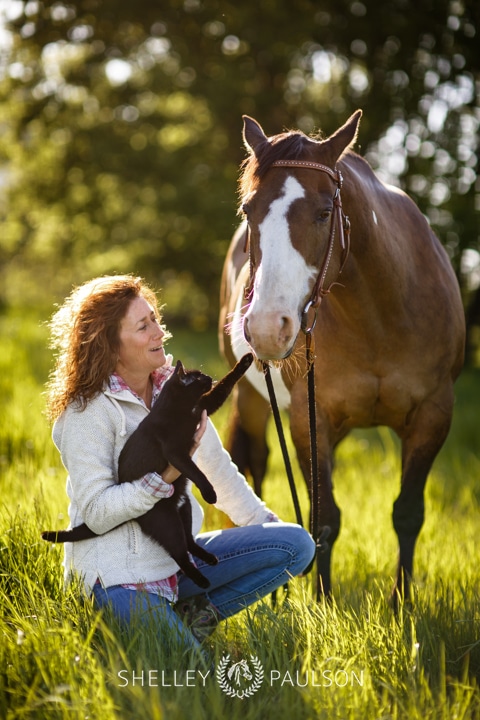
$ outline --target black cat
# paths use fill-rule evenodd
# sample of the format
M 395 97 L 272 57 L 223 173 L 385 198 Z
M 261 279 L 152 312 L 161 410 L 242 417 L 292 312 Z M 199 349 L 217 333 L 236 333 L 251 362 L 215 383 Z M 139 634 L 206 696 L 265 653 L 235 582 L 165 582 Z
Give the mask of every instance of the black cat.
M 207 478 L 194 463 L 190 456 L 193 436 L 204 410 L 210 415 L 220 408 L 253 361 L 253 354 L 245 355 L 225 377 L 212 387 L 212 378 L 199 371 L 186 371 L 178 360 L 175 371 L 165 384 L 151 410 L 126 442 L 119 457 L 119 483 L 129 482 L 150 472 L 156 472 L 161 475 L 169 463 L 183 474 L 173 483 L 174 493 L 170 497 L 159 501 L 144 515 L 136 519 L 144 532 L 163 546 L 188 577 L 202 588 L 210 586 L 208 580 L 190 561 L 188 552 L 210 564 L 217 564 L 217 558 L 197 544 L 192 535 L 192 511 L 190 501 L 185 491 L 188 478 L 196 484 L 205 500 L 210 503 L 216 503 L 216 493 Z M 72 529 L 64 531 L 46 531 L 42 533 L 42 539 L 53 542 L 73 542 L 95 537 L 95 533 L 84 523 Z

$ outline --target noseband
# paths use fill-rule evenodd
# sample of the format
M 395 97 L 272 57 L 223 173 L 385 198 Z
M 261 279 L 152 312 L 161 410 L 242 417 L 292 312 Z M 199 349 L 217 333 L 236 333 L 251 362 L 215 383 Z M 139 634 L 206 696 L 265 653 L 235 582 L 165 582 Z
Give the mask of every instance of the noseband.
M 337 169 L 333 170 L 325 165 L 311 161 L 293 160 L 279 160 L 272 163 L 272 167 L 308 168 L 320 171 L 328 175 L 336 185 L 336 189 L 333 199 L 334 209 L 331 219 L 329 239 L 326 253 L 311 294 L 302 314 L 302 328 L 305 332 L 307 321 L 307 316 L 310 309 L 315 311 L 314 319 L 308 331 L 312 331 L 316 321 L 316 311 L 323 299 L 337 282 L 333 281 L 325 288 L 326 278 L 333 252 L 337 227 L 342 252 L 338 276 L 342 273 L 350 251 L 350 221 L 343 211 L 341 196 L 341 191 L 343 180 L 341 172 Z

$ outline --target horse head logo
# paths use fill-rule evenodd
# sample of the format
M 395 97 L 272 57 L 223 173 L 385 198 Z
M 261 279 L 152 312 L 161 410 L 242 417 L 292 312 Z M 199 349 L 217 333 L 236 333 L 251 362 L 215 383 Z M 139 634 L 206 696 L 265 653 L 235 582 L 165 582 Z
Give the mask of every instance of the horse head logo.
M 244 658 L 238 661 L 230 664 L 230 655 L 225 655 L 218 665 L 216 673 L 217 680 L 221 688 L 228 696 L 243 699 L 252 695 L 259 689 L 263 681 L 264 675 L 263 667 L 257 657 L 250 655 L 251 665 Z
M 249 668 L 248 664 L 246 660 L 242 659 L 242 660 L 235 663 L 228 669 L 227 675 L 230 681 L 234 678 L 234 682 L 238 687 L 241 683 L 242 678 L 249 681 L 251 680 L 253 676 Z

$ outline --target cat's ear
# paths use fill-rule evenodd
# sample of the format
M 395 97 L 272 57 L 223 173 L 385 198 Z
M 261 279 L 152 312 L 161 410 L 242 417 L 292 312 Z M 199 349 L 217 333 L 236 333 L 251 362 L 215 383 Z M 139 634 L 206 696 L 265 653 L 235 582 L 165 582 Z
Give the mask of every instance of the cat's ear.
M 181 361 L 179 359 L 176 364 L 175 370 L 174 373 L 178 378 L 181 382 L 185 382 L 186 372 L 184 367 Z

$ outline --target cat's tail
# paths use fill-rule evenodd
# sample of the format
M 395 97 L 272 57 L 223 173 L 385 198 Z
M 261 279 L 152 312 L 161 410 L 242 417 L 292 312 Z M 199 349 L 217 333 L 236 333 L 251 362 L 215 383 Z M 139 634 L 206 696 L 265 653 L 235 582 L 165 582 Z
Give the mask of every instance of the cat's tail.
M 44 540 L 55 543 L 74 542 L 96 537 L 96 534 L 84 523 L 70 530 L 60 531 L 44 531 L 41 535 Z

